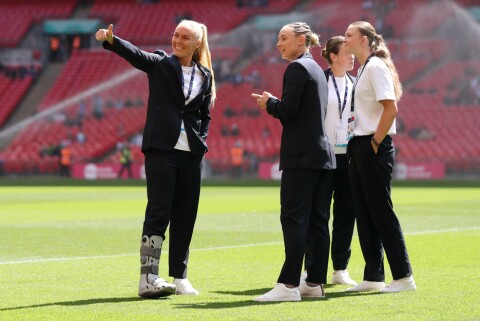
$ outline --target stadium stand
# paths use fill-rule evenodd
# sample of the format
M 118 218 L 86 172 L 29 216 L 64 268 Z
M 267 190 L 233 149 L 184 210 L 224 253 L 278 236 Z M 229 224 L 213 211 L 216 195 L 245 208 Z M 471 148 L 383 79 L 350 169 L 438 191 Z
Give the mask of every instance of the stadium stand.
M 479 171 L 480 145 L 469 136 L 480 119 L 479 101 L 473 89 L 479 81 L 480 67 L 478 59 L 465 57 L 452 52 L 453 41 L 435 30 L 455 14 L 452 6 L 439 6 L 438 14 L 430 15 L 425 11 L 432 1 L 424 0 L 388 1 L 385 7 L 368 5 L 373 1 L 348 0 L 337 3 L 322 1 L 269 1 L 267 6 L 240 7 L 237 1 L 211 1 L 201 0 L 171 1 L 163 0 L 156 3 L 143 4 L 133 0 L 95 1 L 88 9 L 88 16 L 115 23 L 115 32 L 149 52 L 158 46 L 168 51 L 171 32 L 180 18 L 188 15 L 207 24 L 211 39 L 248 23 L 249 19 L 270 14 L 283 13 L 300 8 L 319 17 L 310 24 L 321 34 L 322 44 L 331 36 L 344 33 L 346 25 L 354 20 L 366 19 L 382 27 L 404 86 L 404 96 L 399 104 L 399 133 L 395 140 L 398 161 L 443 161 L 452 173 Z M 5 150 L 4 170 L 10 174 L 55 173 L 58 168 L 58 158 L 41 152 L 70 139 L 75 162 L 105 161 L 118 162 L 117 144 L 142 131 L 146 108 L 145 102 L 136 107 L 126 107 L 124 102 L 140 97 L 145 101 L 148 94 L 146 77 L 140 73 L 96 93 L 95 89 L 132 70 L 131 66 L 119 58 L 98 48 L 74 50 L 54 85 L 38 104 L 37 111 L 44 112 L 60 103 L 65 103 L 65 108 L 19 132 Z M 230 45 L 214 42 L 211 47 L 218 86 L 217 100 L 212 112 L 212 121 L 208 140 L 209 150 L 206 157 L 215 173 L 223 173 L 230 168 L 230 148 L 240 142 L 246 154 L 259 160 L 272 161 L 277 159 L 280 147 L 281 125 L 277 120 L 267 117 L 252 104 L 251 93 L 266 90 L 281 97 L 282 77 L 287 63 L 281 60 L 275 48 L 275 34 L 269 50 L 246 51 L 241 43 Z M 26 8 L 36 8 L 39 14 L 17 19 L 18 29 L 14 36 L 2 37 L 0 46 L 17 46 L 27 31 L 32 20 L 40 20 L 56 15 L 60 17 L 71 16 L 79 1 L 66 1 L 58 8 L 52 9 L 54 1 L 38 1 L 2 1 L 0 17 L 6 12 L 24 12 Z M 0 76 L 1 101 L 0 126 L 31 86 L 31 78 L 27 77 L 13 85 L 13 80 Z M 69 103 L 69 99 L 90 90 L 92 94 L 85 98 L 86 110 L 80 126 L 77 122 L 79 99 Z M 95 97 L 102 97 L 104 106 L 102 117 L 94 117 Z M 312 53 L 323 68 L 327 64 L 320 56 L 320 48 L 315 48 Z M 131 148 L 136 162 L 144 161 L 138 146 Z M 86 136 L 85 142 L 81 143 L 75 140 L 79 130 Z M 422 22 L 422 30 L 412 34 L 412 26 Z M 475 1 L 457 1 L 464 6 L 475 5 Z M 249 168 L 253 160 L 247 157 L 243 168 Z M 220 77 L 225 66 L 231 73 L 225 77 Z M 10 103 L 5 102 L 7 91 Z M 123 102 L 123 106 L 114 105 L 119 101 Z
M 90 17 L 100 17 L 107 21 L 115 22 L 117 32 L 134 43 L 148 45 L 169 42 L 171 38 L 171 34 L 178 22 L 183 18 L 190 18 L 204 23 L 208 26 L 209 34 L 220 33 L 228 31 L 236 27 L 250 17 L 259 14 L 266 14 L 286 12 L 294 7 L 299 1 L 270 1 L 268 6 L 236 6 L 234 1 L 187 0 L 181 1 L 161 1 L 154 3 L 139 5 L 138 1 L 128 0 L 121 1 L 96 1 L 91 11 Z
M 0 47 L 17 47 L 24 36 L 33 23 L 49 18 L 67 18 L 71 16 L 77 4 L 78 0 L 62 0 L 61 2 L 53 0 L 38 0 L 34 1 L 20 0 L 2 0 L 0 4 L 0 21 L 2 21 L 2 37 L 0 37 Z
M 0 73 L 0 100 L 1 104 L 0 113 L 0 127 L 3 125 L 19 103 L 26 93 L 30 86 L 33 80 L 32 76 L 28 76 L 21 78 L 16 79 L 12 79 Z

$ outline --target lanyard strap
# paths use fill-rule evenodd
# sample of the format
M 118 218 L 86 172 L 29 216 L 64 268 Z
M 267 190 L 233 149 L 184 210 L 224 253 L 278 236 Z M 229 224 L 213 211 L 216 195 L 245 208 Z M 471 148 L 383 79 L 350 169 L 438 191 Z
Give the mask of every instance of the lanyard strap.
M 185 101 L 187 101 L 190 97 L 192 92 L 194 79 L 195 75 L 195 70 L 196 64 L 192 62 L 193 66 L 192 69 L 192 73 L 189 85 L 189 88 L 187 96 L 185 97 Z M 185 85 L 185 81 L 183 73 L 183 70 L 182 73 L 182 92 L 184 89 Z
M 345 91 L 343 103 L 343 107 L 342 105 L 338 88 L 335 78 L 331 69 L 329 70 L 330 76 L 330 77 L 332 80 L 336 93 L 338 101 L 339 110 L 340 114 L 340 119 L 342 119 L 342 115 L 344 110 L 346 106 L 347 97 L 348 93 L 348 80 L 346 75 L 344 76 L 345 78 Z
M 352 92 L 351 105 L 351 111 L 353 114 L 354 110 L 354 105 L 355 93 L 356 87 L 360 78 L 364 71 L 366 66 L 370 60 L 373 55 L 370 55 L 367 59 L 361 70 L 360 74 L 357 77 L 355 82 L 353 86 Z

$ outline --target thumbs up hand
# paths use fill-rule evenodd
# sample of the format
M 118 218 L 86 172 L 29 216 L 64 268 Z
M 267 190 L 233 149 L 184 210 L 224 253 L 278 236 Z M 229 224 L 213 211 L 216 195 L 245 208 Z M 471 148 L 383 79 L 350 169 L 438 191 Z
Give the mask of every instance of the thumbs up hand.
M 108 41 L 112 46 L 113 42 L 113 24 L 110 24 L 108 28 L 109 29 L 100 29 L 96 32 L 95 36 L 97 41 Z

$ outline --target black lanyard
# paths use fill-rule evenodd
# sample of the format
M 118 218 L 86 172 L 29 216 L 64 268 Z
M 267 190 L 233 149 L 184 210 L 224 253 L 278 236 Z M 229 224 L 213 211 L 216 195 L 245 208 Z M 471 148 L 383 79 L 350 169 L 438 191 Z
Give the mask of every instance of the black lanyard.
M 353 86 L 352 92 L 351 105 L 351 111 L 353 114 L 354 110 L 354 105 L 355 93 L 356 87 L 360 78 L 360 77 L 363 73 L 363 70 L 364 72 L 366 66 L 370 60 L 373 55 L 370 55 L 367 59 L 365 63 L 362 68 L 361 72 L 360 73 L 356 78 L 356 80 Z
M 331 69 L 329 70 L 330 74 L 330 78 L 331 78 L 334 85 L 338 101 L 339 110 L 340 114 L 340 119 L 342 119 L 342 115 L 345 108 L 347 99 L 348 91 L 348 80 L 346 75 L 344 76 L 345 78 L 345 91 L 343 103 L 343 106 L 342 106 L 339 92 L 337 84 L 335 78 Z
M 186 97 L 185 96 L 185 101 L 187 101 L 190 97 L 192 92 L 194 79 L 195 74 L 195 70 L 196 64 L 192 62 L 193 67 L 192 68 L 192 72 L 189 87 L 188 93 Z M 181 74 L 182 76 L 182 91 L 184 90 L 185 80 L 184 81 L 183 70 Z

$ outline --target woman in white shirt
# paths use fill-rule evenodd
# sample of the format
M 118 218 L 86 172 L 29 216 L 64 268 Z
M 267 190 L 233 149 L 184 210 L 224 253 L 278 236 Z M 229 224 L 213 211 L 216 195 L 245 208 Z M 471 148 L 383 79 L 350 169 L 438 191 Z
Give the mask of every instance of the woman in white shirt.
M 330 142 L 334 148 L 337 163 L 337 167 L 334 171 L 332 184 L 333 202 L 333 223 L 331 249 L 331 256 L 334 270 L 331 282 L 335 284 L 343 284 L 358 285 L 350 277 L 346 269 L 351 255 L 351 243 L 355 222 L 355 215 L 346 159 L 347 133 L 347 128 L 350 109 L 351 97 L 354 79 L 348 73 L 354 66 L 354 55 L 346 51 L 343 36 L 335 36 L 328 40 L 325 47 L 322 51 L 322 55 L 327 61 L 330 67 L 325 72 L 328 83 L 328 102 L 325 123 L 326 132 Z
M 373 26 L 369 22 L 359 21 L 351 24 L 345 34 L 345 48 L 356 57 L 360 64 L 354 88 L 348 132 L 352 135 L 347 148 L 347 159 L 355 207 L 358 234 L 365 261 L 364 277 L 362 282 L 347 291 L 372 291 L 391 292 L 412 291 L 416 288 L 401 226 L 394 211 L 390 193 L 392 174 L 395 158 L 395 151 L 391 135 L 396 133 L 395 119 L 397 114 L 397 102 L 402 94 L 401 84 L 395 67 L 391 59 L 390 53 L 381 35 L 377 34 Z M 387 255 L 393 278 L 392 282 L 385 288 L 384 257 L 384 249 Z

